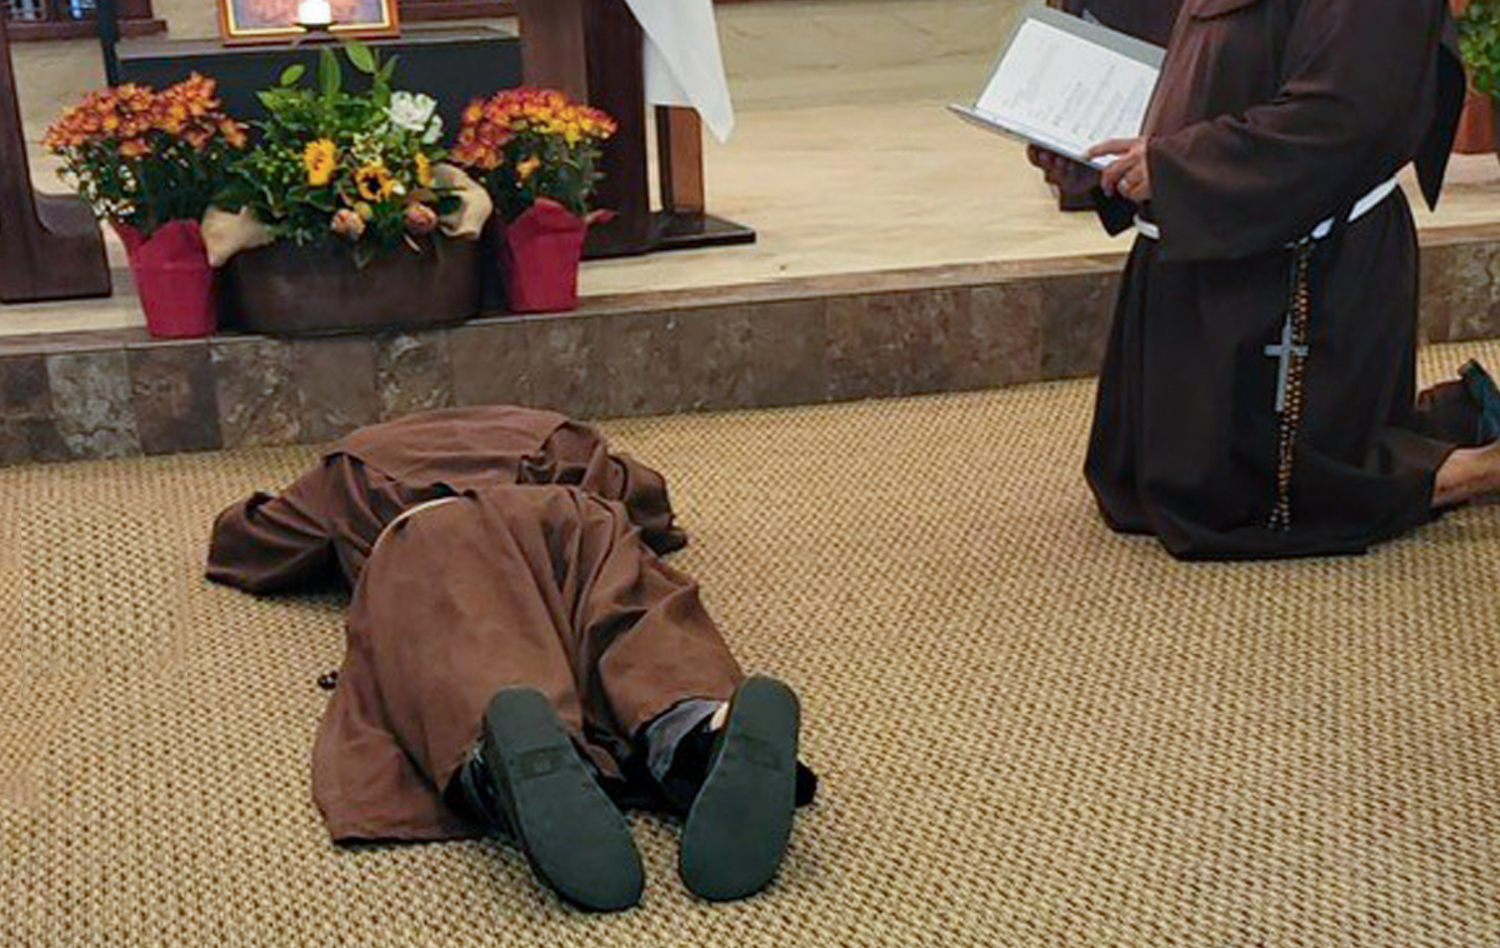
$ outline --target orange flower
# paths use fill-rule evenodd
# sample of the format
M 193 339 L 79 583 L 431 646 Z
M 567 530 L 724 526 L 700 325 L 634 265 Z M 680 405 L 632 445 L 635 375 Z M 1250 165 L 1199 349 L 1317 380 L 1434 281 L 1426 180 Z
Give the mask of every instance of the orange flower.
M 542 164 L 541 160 L 535 156 L 531 156 L 520 162 L 516 165 L 516 170 L 519 180 L 524 182 L 530 179 L 530 178 Z
M 172 135 L 180 134 L 185 126 L 190 116 L 187 108 L 183 103 L 166 100 L 163 104 L 162 114 L 159 120 L 160 128 Z
M 94 144 L 102 144 L 127 157 L 138 157 L 154 150 L 149 136 L 162 135 L 183 141 L 201 151 L 218 134 L 235 147 L 244 147 L 245 129 L 218 111 L 220 103 L 215 96 L 216 82 L 196 74 L 160 94 L 148 87 L 128 83 L 113 89 L 98 90 L 87 94 L 79 105 L 67 109 L 45 135 L 44 142 L 50 150 L 60 153 Z
M 213 136 L 213 130 L 195 127 L 183 133 L 182 138 L 196 151 L 203 151 L 211 140 Z
M 218 130 L 230 147 L 236 149 L 244 149 L 247 144 L 247 138 L 245 126 L 231 119 L 224 118 L 219 120 Z
M 193 72 L 188 78 L 166 90 L 162 95 L 182 105 L 195 117 L 205 117 L 219 108 L 220 103 L 216 96 L 217 81 Z

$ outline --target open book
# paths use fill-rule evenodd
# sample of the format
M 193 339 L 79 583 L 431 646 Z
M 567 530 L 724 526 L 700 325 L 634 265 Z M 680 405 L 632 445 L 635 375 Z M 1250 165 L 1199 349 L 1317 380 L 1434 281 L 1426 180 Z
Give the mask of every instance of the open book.
M 1161 48 L 1044 6 L 1027 9 L 982 94 L 973 105 L 951 104 L 949 108 L 970 123 L 1036 144 L 1081 162 L 1088 148 L 1110 138 L 1132 137 L 1139 135 L 1165 52 Z M 1092 162 L 1101 168 L 1113 159 L 1106 156 Z

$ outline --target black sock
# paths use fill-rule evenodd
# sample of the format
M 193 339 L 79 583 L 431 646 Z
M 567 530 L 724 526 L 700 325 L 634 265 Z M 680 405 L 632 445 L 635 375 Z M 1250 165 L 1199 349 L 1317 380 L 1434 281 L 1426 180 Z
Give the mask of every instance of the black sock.
M 710 721 L 706 718 L 679 740 L 673 754 L 671 764 L 666 773 L 658 779 L 658 783 L 673 808 L 684 812 L 689 808 L 706 778 L 712 755 L 717 732 L 710 730 Z
M 469 753 L 450 781 L 446 795 L 447 802 L 467 820 L 485 827 L 494 834 L 508 838 L 512 837 L 504 806 L 497 797 L 494 782 L 477 749 L 477 744 L 475 750 Z

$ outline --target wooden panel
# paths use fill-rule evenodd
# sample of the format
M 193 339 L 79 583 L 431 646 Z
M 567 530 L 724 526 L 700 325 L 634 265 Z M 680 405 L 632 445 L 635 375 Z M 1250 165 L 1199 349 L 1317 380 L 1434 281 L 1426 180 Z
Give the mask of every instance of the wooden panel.
M 600 170 L 604 175 L 597 203 L 619 215 L 607 225 L 593 229 L 588 246 L 595 255 L 634 254 L 650 249 L 650 204 L 643 55 L 644 34 L 624 0 L 587 0 L 586 22 L 589 101 L 614 117 L 619 127 L 615 136 L 606 144 Z
M 91 20 L 84 21 L 11 23 L 9 27 L 11 40 L 15 42 L 91 38 L 98 35 L 96 24 Z M 166 23 L 158 19 L 121 19 L 119 23 L 120 35 L 129 38 L 157 35 L 166 32 Z
M 417 22 L 462 19 L 484 19 L 510 16 L 516 14 L 515 4 L 509 0 L 405 0 L 399 4 L 402 22 Z
M 588 0 L 519 0 L 520 26 L 524 76 L 527 85 L 559 89 L 572 97 L 587 100 L 589 91 L 585 36 L 585 13 Z
M 658 107 L 656 111 L 658 155 L 660 166 L 660 187 L 663 209 L 669 213 L 700 214 L 706 211 L 704 186 L 701 119 L 696 111 L 690 108 Z
M 108 295 L 111 287 L 102 237 L 90 210 L 75 198 L 38 197 L 32 190 L 9 46 L 9 38 L 4 18 L 0 18 L 0 303 Z

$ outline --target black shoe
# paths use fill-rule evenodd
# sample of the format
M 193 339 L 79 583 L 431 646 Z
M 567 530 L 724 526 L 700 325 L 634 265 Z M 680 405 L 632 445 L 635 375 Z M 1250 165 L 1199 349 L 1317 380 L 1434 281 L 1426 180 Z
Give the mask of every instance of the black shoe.
M 592 911 L 619 911 L 638 904 L 645 883 L 642 865 L 625 819 L 591 775 L 545 696 L 530 688 L 506 688 L 496 693 L 485 712 L 479 753 L 502 824 L 527 857 L 535 875 L 568 901 Z
M 689 890 L 708 900 L 740 899 L 759 891 L 773 879 L 782 860 L 790 835 L 796 796 L 799 713 L 797 697 L 783 682 L 758 676 L 743 682 L 731 702 L 727 723 L 718 734 L 705 779 L 692 804 L 681 838 L 680 873 Z
M 1481 444 L 1488 444 L 1500 439 L 1500 389 L 1492 378 L 1478 362 L 1471 360 L 1460 369 L 1460 375 L 1468 395 L 1479 406 L 1481 414 L 1479 424 L 1479 440 Z

